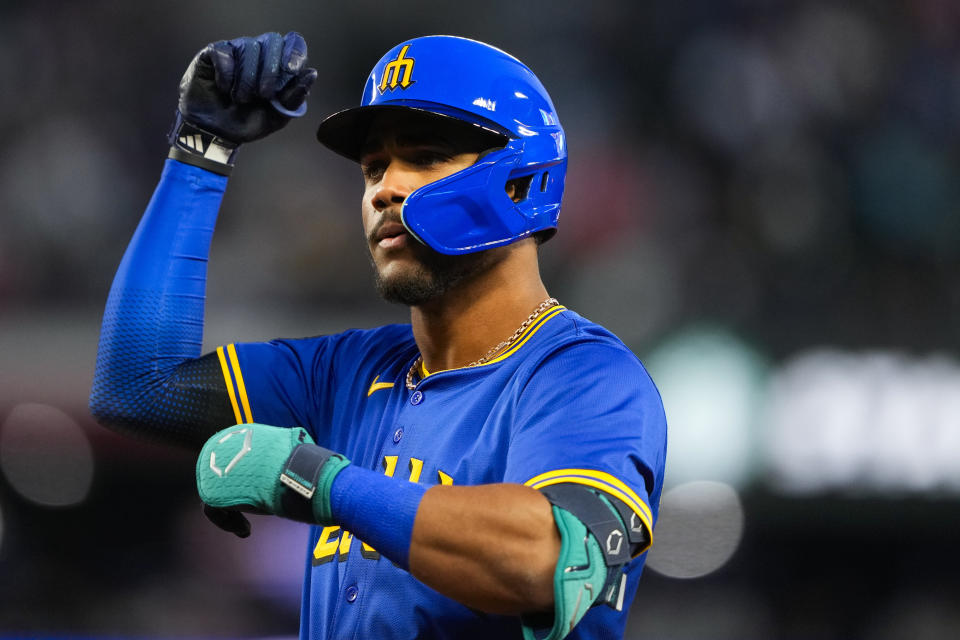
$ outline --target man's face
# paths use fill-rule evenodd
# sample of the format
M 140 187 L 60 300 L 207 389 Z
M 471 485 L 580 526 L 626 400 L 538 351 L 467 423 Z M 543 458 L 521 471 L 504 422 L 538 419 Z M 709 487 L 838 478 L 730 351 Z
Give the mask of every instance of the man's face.
M 428 118 L 415 113 L 384 113 L 375 121 L 365 142 L 360 161 L 365 187 L 362 204 L 363 224 L 375 270 L 378 292 L 389 301 L 417 306 L 436 298 L 464 279 L 482 271 L 492 262 L 489 252 L 459 256 L 447 256 L 434 251 L 411 236 L 401 222 L 400 211 L 404 199 L 416 189 L 450 175 L 473 164 L 481 151 L 497 144 L 464 123 Z

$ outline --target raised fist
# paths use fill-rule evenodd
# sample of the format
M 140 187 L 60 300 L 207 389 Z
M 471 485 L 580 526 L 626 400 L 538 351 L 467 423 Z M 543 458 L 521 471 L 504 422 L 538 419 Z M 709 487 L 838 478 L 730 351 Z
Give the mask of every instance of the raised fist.
M 283 127 L 292 118 L 306 112 L 306 97 L 317 76 L 317 70 L 306 67 L 307 45 L 302 36 L 294 31 L 283 36 L 278 33 L 266 33 L 254 38 L 245 37 L 209 44 L 194 57 L 180 82 L 178 110 L 185 122 L 237 144 L 259 139 Z

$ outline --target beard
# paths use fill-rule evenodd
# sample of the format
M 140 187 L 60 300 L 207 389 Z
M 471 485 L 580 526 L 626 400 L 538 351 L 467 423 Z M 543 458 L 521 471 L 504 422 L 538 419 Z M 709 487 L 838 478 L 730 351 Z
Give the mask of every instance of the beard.
M 385 279 L 374 263 L 375 285 L 379 294 L 385 301 L 412 306 L 418 306 L 439 298 L 461 283 L 469 280 L 488 269 L 495 261 L 493 254 L 489 251 L 460 255 L 449 255 L 441 254 L 421 244 L 415 250 L 418 263 L 412 268 Z

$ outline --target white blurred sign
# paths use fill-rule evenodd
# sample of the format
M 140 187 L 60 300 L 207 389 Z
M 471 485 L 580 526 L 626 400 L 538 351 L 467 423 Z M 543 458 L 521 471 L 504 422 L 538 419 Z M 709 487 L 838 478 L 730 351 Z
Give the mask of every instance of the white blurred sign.
M 765 441 L 762 450 L 769 478 L 777 489 L 801 493 L 836 489 L 888 493 L 960 490 L 960 363 L 943 355 L 920 358 L 892 352 L 853 353 L 824 349 L 801 354 L 788 361 L 772 375 L 768 389 L 767 411 L 762 422 Z

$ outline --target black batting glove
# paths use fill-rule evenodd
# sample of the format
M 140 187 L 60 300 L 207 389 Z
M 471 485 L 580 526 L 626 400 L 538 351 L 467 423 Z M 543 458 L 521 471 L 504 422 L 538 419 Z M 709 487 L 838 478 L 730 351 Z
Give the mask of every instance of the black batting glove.
M 171 145 L 170 157 L 228 176 L 232 168 L 237 147 L 241 144 L 262 138 L 284 127 L 292 117 L 302 116 L 306 111 L 306 98 L 317 75 L 316 69 L 306 67 L 307 45 L 302 36 L 294 31 L 282 36 L 278 33 L 266 33 L 254 38 L 245 37 L 209 44 L 194 57 L 180 82 L 178 110 L 169 138 Z

